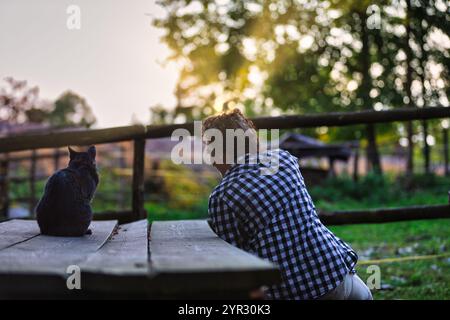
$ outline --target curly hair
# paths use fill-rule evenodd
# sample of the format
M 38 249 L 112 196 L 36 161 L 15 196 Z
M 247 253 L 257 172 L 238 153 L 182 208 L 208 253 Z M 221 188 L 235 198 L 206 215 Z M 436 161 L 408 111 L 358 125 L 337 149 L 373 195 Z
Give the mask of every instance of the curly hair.
M 254 146 L 259 147 L 258 138 L 255 125 L 251 120 L 245 117 L 239 109 L 234 109 L 229 111 L 223 112 L 217 115 L 210 116 L 203 121 L 202 130 L 202 135 L 205 139 L 205 132 L 210 129 L 214 129 L 219 130 L 222 134 L 224 141 L 224 153 L 228 153 L 232 151 L 237 151 L 235 140 L 234 143 L 235 147 L 234 150 L 226 150 L 226 144 L 225 140 L 227 136 L 227 130 L 242 130 L 248 139 L 249 145 L 245 147 L 245 153 L 249 153 L 251 149 L 250 145 L 254 142 Z M 233 159 L 239 156 L 242 154 L 237 154 L 233 153 Z M 232 139 L 235 139 L 234 135 Z
M 251 120 L 245 117 L 239 109 L 236 108 L 230 111 L 226 111 L 219 114 L 208 117 L 203 122 L 202 131 L 202 135 L 207 129 L 214 128 L 218 129 L 224 133 L 226 129 L 241 129 L 245 130 L 250 129 L 256 130 L 255 126 Z

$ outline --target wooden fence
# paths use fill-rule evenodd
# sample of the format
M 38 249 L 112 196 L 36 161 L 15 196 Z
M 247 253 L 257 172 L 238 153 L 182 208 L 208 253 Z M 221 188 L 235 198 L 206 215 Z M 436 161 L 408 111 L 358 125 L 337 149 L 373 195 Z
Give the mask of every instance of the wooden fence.
M 68 158 L 68 150 L 56 148 L 53 151 L 40 153 L 36 150 L 32 150 L 29 153 L 12 156 L 6 153 L 0 155 L 0 163 L 1 167 L 0 174 L 0 216 L 6 216 L 10 203 L 15 201 L 28 204 L 29 212 L 33 212 L 38 200 L 36 193 L 36 185 L 37 183 L 48 179 L 48 174 L 43 173 L 39 173 L 38 164 L 41 160 L 51 160 L 54 164 L 49 166 L 55 172 L 61 168 L 61 158 Z M 95 198 L 105 200 L 111 200 L 115 199 L 120 208 L 125 206 L 125 198 L 123 190 L 124 183 L 123 179 L 125 175 L 119 174 L 119 178 L 121 182 L 119 185 L 119 193 L 109 196 L 97 193 Z M 27 184 L 29 187 L 29 194 L 25 196 L 21 195 L 19 196 L 11 197 L 10 186 L 19 184 Z M 109 168 L 113 171 L 126 170 L 125 151 L 122 145 L 119 150 L 118 163 L 115 168 Z M 22 174 L 19 176 L 11 174 L 17 164 L 27 162 L 29 163 L 26 170 L 27 175 Z M 97 149 L 97 158 L 100 152 Z
M 56 148 L 52 153 L 38 154 L 36 150 L 32 150 L 31 154 L 12 157 L 6 154 L 6 156 L 0 156 L 0 161 L 2 169 L 0 173 L 0 204 L 7 204 L 0 208 L 0 214 L 6 215 L 8 204 L 13 200 L 28 202 L 30 212 L 32 212 L 36 203 L 36 181 L 47 179 L 47 175 L 37 175 L 37 163 L 39 160 L 52 159 L 54 164 L 55 172 L 59 167 L 59 165 L 61 156 L 65 156 L 67 152 L 63 152 Z M 8 193 L 9 185 L 14 183 L 28 183 L 30 187 L 30 196 L 28 197 L 11 199 Z M 10 164 L 24 162 L 29 161 L 30 163 L 28 176 L 9 176 L 9 168 Z
M 35 150 L 41 148 L 56 148 L 71 145 L 86 145 L 110 143 L 133 140 L 134 144 L 131 211 L 121 212 L 112 212 L 97 214 L 95 219 L 117 219 L 122 223 L 137 220 L 145 217 L 144 200 L 144 167 L 146 139 L 170 137 L 175 129 L 186 129 L 193 134 L 194 130 L 194 123 L 184 123 L 186 124 L 162 125 L 152 125 L 148 126 L 138 125 L 95 130 L 51 131 L 45 133 L 22 135 L 0 138 L 0 154 L 16 151 L 27 150 Z M 348 113 L 335 113 L 312 115 L 292 115 L 276 117 L 262 117 L 251 119 L 259 129 L 287 129 L 326 126 L 326 127 L 384 123 L 400 121 L 426 120 L 431 119 L 450 118 L 450 107 L 428 107 L 426 108 L 406 108 L 382 111 L 367 111 Z M 450 217 L 450 204 L 444 204 L 439 206 L 419 206 L 395 209 L 379 209 L 375 210 L 322 213 L 321 217 L 327 224 L 375 223 L 393 221 Z M 448 145 L 445 149 L 445 165 L 448 171 Z M 4 167 L 5 160 L 0 160 L 0 175 Z M 0 188 L 7 191 L 7 186 L 2 186 L 0 181 Z M 444 130 L 444 136 L 448 136 L 448 132 Z M 0 192 L 0 204 L 2 199 L 2 192 Z

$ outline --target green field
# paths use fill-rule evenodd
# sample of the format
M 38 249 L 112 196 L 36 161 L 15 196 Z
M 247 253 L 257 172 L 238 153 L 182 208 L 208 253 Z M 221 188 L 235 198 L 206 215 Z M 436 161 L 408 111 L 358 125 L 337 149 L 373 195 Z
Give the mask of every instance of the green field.
M 369 260 L 430 255 L 437 255 L 450 253 L 450 220 L 446 219 L 435 220 L 403 222 L 371 225 L 352 225 L 331 227 L 332 232 L 350 244 L 357 252 L 360 257 L 360 261 Z M 442 258 L 431 258 L 422 260 L 379 263 L 381 274 L 381 290 L 373 290 L 374 299 L 450 299 L 450 255 Z M 367 271 L 367 265 L 357 266 L 358 275 L 364 280 L 370 275 Z

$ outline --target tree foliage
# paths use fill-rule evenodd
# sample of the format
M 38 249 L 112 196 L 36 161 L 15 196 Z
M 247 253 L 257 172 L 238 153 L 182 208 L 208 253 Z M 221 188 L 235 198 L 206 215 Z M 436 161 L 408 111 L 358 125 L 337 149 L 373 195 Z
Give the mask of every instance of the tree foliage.
M 68 91 L 60 96 L 54 103 L 54 108 L 49 115 L 49 120 L 52 125 L 57 126 L 72 126 L 91 127 L 96 121 L 96 119 L 92 112 L 91 107 L 87 104 L 86 100 L 75 93 Z
M 16 80 L 11 77 L 5 78 L 5 85 L 0 88 L 0 121 L 6 121 L 11 124 L 28 122 L 46 124 L 56 127 L 78 126 L 85 127 L 90 127 L 95 124 L 96 120 L 91 108 L 87 103 L 86 100 L 75 93 L 70 91 L 65 92 L 54 102 L 44 100 L 39 98 L 39 87 L 29 87 L 26 81 Z
M 448 5 L 443 1 L 413 1 L 413 13 L 408 17 L 406 0 L 352 1 L 316 1 L 296 0 L 262 1 L 222 0 L 211 1 L 168 0 L 158 2 L 166 11 L 165 17 L 155 20 L 154 24 L 165 31 L 163 40 L 173 52 L 170 58 L 181 64 L 180 77 L 176 93 L 179 100 L 179 107 L 197 107 L 209 113 L 237 104 L 243 107 L 249 102 L 260 113 L 276 107 L 286 112 L 315 112 L 391 108 L 405 105 L 405 47 L 410 47 L 414 54 L 414 80 L 421 74 L 420 64 L 416 60 L 420 58 L 419 40 L 425 42 L 426 69 L 439 64 L 441 69 L 435 79 L 427 78 L 427 96 L 435 98 L 428 103 L 437 104 L 448 104 L 448 58 L 449 32 Z M 405 40 L 407 23 L 412 26 L 414 38 Z M 442 43 L 432 43 L 435 37 L 442 38 Z M 416 100 L 420 100 L 420 93 L 414 92 Z
M 249 1 L 235 0 L 162 0 L 158 2 L 165 10 L 165 16 L 154 21 L 155 25 L 165 31 L 162 39 L 172 51 L 171 59 L 180 65 L 180 75 L 176 93 L 178 103 L 171 116 L 164 114 L 166 118 L 176 119 L 181 113 L 184 120 L 194 119 L 232 107 L 240 107 L 249 115 L 370 110 L 381 110 L 411 106 L 424 106 L 449 105 L 450 30 L 449 25 L 449 3 L 442 0 L 338 0 L 318 1 L 296 0 L 253 0 Z M 375 136 L 388 134 L 400 140 L 417 128 L 405 128 L 403 124 L 390 124 L 369 128 L 362 127 L 308 130 L 309 134 L 320 135 L 326 139 L 368 139 L 368 154 L 372 154 L 375 165 L 378 152 Z

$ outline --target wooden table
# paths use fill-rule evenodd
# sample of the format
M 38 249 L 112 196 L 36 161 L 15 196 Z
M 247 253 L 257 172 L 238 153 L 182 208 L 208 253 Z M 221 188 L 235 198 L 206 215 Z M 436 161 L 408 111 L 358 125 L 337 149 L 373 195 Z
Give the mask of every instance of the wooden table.
M 91 224 L 92 234 L 77 238 L 65 237 L 53 237 L 40 235 L 36 221 L 26 220 L 11 220 L 0 224 L 0 298 L 28 297 L 33 298 L 74 298 L 105 297 L 132 298 L 245 298 L 250 290 L 266 285 L 277 283 L 280 276 L 277 268 L 272 264 L 236 248 L 217 237 L 205 220 L 194 220 L 155 222 L 150 227 L 146 220 L 139 221 L 119 226 L 116 221 L 96 221 Z M 66 282 L 73 273 L 73 269 L 68 271 L 69 266 L 79 267 L 81 289 L 68 290 Z

